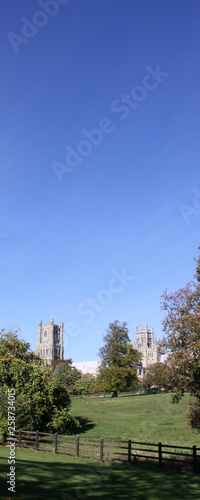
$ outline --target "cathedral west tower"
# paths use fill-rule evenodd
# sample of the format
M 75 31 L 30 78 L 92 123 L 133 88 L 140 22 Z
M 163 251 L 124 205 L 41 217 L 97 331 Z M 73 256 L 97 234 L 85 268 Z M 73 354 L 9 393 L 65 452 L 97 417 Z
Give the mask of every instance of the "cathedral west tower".
M 42 326 L 42 321 L 38 321 L 38 333 L 36 349 L 36 354 L 41 357 L 45 360 L 47 365 L 49 365 L 54 361 L 60 359 L 64 359 L 64 349 L 63 334 L 64 324 L 61 322 L 59 326 L 54 324 L 54 319 L 50 319 L 50 324 Z

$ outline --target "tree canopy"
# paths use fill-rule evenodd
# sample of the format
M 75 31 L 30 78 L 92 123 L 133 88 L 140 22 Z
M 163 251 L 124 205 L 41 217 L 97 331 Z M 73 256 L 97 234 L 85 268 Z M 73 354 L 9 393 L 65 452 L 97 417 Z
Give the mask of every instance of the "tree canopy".
M 166 315 L 163 321 L 163 329 L 165 336 L 165 344 L 169 351 L 168 366 L 170 377 L 171 386 L 175 391 L 174 401 L 178 401 L 182 396 L 186 390 L 197 398 L 196 403 L 190 407 L 189 416 L 189 422 L 193 428 L 200 430 L 200 256 L 196 261 L 196 272 L 194 278 L 191 282 L 187 283 L 185 287 L 180 289 L 173 293 L 164 292 L 162 299 L 161 308 L 166 311 Z
M 21 391 L 23 387 L 25 387 L 29 378 L 30 371 L 32 370 L 35 365 L 43 365 L 43 361 L 36 354 L 30 350 L 30 344 L 23 339 L 19 339 L 17 334 L 9 332 L 7 333 L 2 332 L 0 335 L 0 386 L 7 388 L 15 388 L 17 392 L 18 390 Z
M 153 385 L 158 387 L 156 388 L 160 389 L 162 388 L 166 389 L 169 385 L 168 382 L 167 369 L 167 365 L 163 363 L 159 362 L 158 363 L 154 363 L 152 364 L 148 367 L 143 380 L 142 379 L 142 384 L 143 388 L 147 388 L 149 390 Z
M 66 361 L 62 360 L 57 360 L 53 366 L 52 371 L 53 377 L 56 382 L 61 386 L 65 387 L 67 389 L 70 394 L 77 394 L 77 384 L 78 382 L 81 378 L 81 374 L 76 368 L 71 366 L 72 365 L 72 361 L 70 360 Z
M 95 382 L 95 377 L 89 373 L 83 374 L 74 367 L 72 365 L 72 360 L 71 359 L 67 360 L 57 360 L 53 362 L 52 367 L 52 373 L 55 381 L 60 385 L 68 390 L 70 394 L 75 395 L 81 395 L 92 394 L 94 390 Z
M 0 409 L 0 432 L 2 436 L 7 430 L 7 416 L 8 412 L 7 403 L 7 391 L 11 388 L 15 388 L 16 418 L 16 428 L 19 428 L 32 431 L 36 430 L 50 432 L 69 433 L 78 428 L 78 422 L 69 414 L 70 402 L 70 398 L 69 393 L 66 388 L 61 385 L 58 380 L 54 379 L 51 372 L 44 364 L 43 360 L 37 356 L 30 349 L 30 344 L 20 338 L 15 334 L 9 332 L 0 334 L 0 400 L 1 404 Z
M 81 376 L 77 381 L 75 385 L 75 389 L 77 394 L 82 395 L 92 394 L 94 392 L 95 388 L 95 378 L 93 374 L 89 373 L 84 373 L 86 374 L 81 374 Z
M 103 392 L 113 392 L 113 395 L 117 395 L 118 391 L 127 391 L 135 388 L 138 382 L 137 375 L 137 365 L 140 361 L 141 355 L 138 351 L 134 349 L 130 341 L 126 322 L 120 324 L 118 320 L 110 323 L 106 334 L 103 338 L 104 342 L 104 346 L 99 349 L 99 353 L 101 360 L 99 371 L 96 381 L 96 390 Z

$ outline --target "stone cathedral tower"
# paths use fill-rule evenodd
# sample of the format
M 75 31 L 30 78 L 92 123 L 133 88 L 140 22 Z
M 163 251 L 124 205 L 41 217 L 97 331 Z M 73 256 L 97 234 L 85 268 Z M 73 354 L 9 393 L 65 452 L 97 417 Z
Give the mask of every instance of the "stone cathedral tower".
M 154 338 L 153 327 L 148 328 L 148 324 L 144 330 L 142 327 L 136 327 L 136 341 L 133 347 L 142 353 L 142 361 L 141 365 L 138 369 L 138 376 L 144 376 L 147 368 L 152 364 L 160 362 L 161 356 L 166 353 L 163 349 L 163 351 L 158 349 L 156 337 Z
M 54 319 L 50 319 L 50 324 L 42 326 L 42 321 L 38 321 L 38 333 L 36 349 L 36 354 L 41 357 L 46 361 L 46 364 L 50 365 L 54 361 L 58 359 L 64 359 L 64 351 L 63 334 L 64 324 L 60 322 L 60 326 L 54 325 Z

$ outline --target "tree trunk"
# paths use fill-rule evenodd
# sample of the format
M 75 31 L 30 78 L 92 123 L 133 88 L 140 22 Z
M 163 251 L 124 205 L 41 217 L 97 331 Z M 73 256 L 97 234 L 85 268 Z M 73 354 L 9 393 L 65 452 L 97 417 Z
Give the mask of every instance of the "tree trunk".
M 117 391 L 113 391 L 111 395 L 111 399 L 113 397 L 117 397 L 118 396 Z

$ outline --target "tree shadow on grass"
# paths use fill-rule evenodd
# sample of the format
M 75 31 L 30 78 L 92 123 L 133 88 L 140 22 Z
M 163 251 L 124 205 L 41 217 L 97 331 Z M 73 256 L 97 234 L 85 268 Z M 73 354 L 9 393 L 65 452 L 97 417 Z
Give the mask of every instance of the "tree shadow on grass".
M 87 432 L 89 430 L 94 428 L 95 426 L 95 425 L 92 421 L 87 418 L 80 416 L 78 416 L 74 417 L 78 420 L 81 426 L 81 428 L 78 432 L 80 434 Z M 77 430 L 76 433 L 77 434 Z
M 1 500 L 7 500 L 14 497 L 17 500 L 80 500 L 101 499 L 110 500 L 114 499 L 119 500 L 129 499 L 146 500 L 160 500 L 171 499 L 182 500 L 199 499 L 200 495 L 200 479 L 197 475 L 178 473 L 176 471 L 164 470 L 159 470 L 158 467 L 150 466 L 119 464 L 101 464 L 92 462 L 84 463 L 80 459 L 72 463 L 66 457 L 66 461 L 60 462 L 58 456 L 51 462 L 40 461 L 40 455 L 38 452 L 38 461 L 32 460 L 16 460 L 16 490 L 15 494 L 7 492 L 7 482 L 8 464 L 4 458 L 1 469 L 0 484 L 2 485 L 1 490 Z

